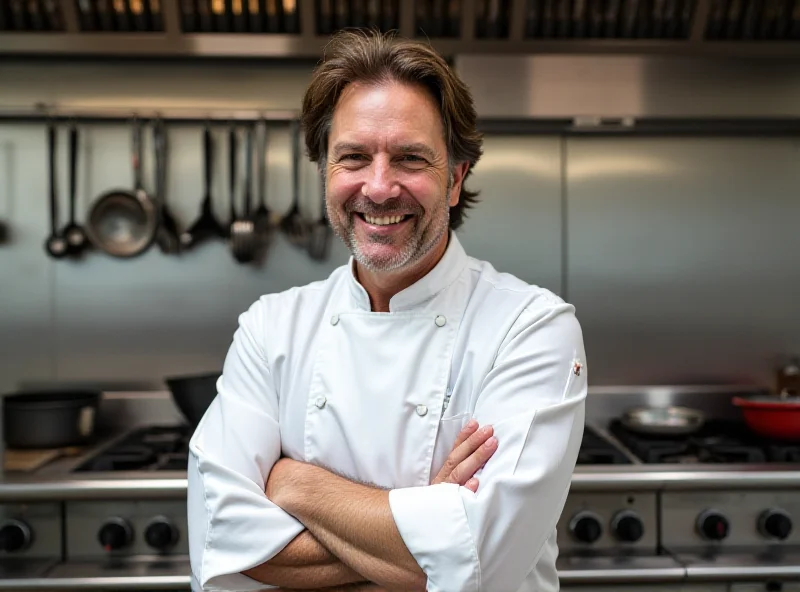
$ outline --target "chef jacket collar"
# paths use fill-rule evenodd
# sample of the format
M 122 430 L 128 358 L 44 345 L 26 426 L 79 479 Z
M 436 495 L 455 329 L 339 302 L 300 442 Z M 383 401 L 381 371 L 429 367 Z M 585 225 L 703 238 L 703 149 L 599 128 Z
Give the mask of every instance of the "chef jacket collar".
M 425 302 L 450 285 L 457 279 L 467 264 L 468 257 L 455 233 L 449 230 L 449 239 L 447 248 L 443 256 L 432 270 L 415 283 L 396 294 L 390 300 L 390 312 L 396 312 L 402 310 L 409 310 Z M 351 255 L 349 263 L 349 280 L 350 293 L 355 302 L 356 307 L 367 311 L 371 310 L 368 293 L 358 281 L 355 274 L 355 259 Z

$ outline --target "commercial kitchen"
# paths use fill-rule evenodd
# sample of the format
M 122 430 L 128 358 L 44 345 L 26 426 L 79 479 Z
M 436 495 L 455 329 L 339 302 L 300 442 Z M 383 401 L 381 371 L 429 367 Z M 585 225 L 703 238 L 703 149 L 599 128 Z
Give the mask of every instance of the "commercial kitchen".
M 323 279 L 349 258 L 324 216 L 319 175 L 303 153 L 296 122 L 300 98 L 330 33 L 340 28 L 373 26 L 428 40 L 449 59 L 474 94 L 485 142 L 483 157 L 469 181 L 482 195 L 458 235 L 467 253 L 573 302 L 584 332 L 590 384 L 583 442 L 558 530 L 560 586 L 570 592 L 800 592 L 800 5 L 800 0 L 189 0 L 5 0 L 0 3 L 0 393 L 4 394 L 0 496 L 0 590 L 189 590 L 190 575 L 186 531 L 186 467 L 189 437 L 210 400 L 239 316 L 259 296 Z

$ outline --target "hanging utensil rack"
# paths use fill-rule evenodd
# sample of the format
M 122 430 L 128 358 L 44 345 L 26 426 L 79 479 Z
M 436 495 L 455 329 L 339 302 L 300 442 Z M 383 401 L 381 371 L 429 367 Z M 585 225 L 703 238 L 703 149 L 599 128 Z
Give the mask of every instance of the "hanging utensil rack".
M 199 125 L 210 123 L 228 124 L 232 122 L 255 124 L 262 121 L 288 124 L 298 119 L 299 111 L 249 108 L 226 108 L 222 107 L 202 108 L 177 108 L 97 107 L 63 106 L 41 103 L 30 107 L 0 107 L 0 122 L 15 122 L 40 123 L 52 121 L 57 122 L 69 122 L 93 124 L 121 124 L 128 123 L 134 118 L 143 122 L 160 121 L 171 124 Z

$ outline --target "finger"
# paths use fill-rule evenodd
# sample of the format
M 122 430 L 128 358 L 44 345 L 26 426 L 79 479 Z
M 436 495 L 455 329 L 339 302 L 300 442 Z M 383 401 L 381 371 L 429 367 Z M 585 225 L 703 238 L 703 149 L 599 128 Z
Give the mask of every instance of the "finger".
M 468 437 L 472 435 L 478 428 L 478 423 L 475 419 L 471 419 L 462 429 L 459 433 L 452 448 L 454 450 L 466 441 Z
M 433 482 L 437 483 L 445 481 L 453 482 L 449 477 L 459 464 L 467 458 L 476 450 L 493 434 L 493 430 L 492 426 L 483 426 L 472 434 L 449 454 L 442 468 Z M 467 478 L 473 476 L 467 474 Z
M 474 478 L 471 478 L 466 482 L 464 486 L 468 489 L 472 491 L 474 493 L 476 493 L 479 485 L 479 483 L 478 479 L 473 477 Z
M 456 467 L 451 475 L 453 482 L 464 484 L 487 462 L 497 449 L 497 439 L 494 437 L 489 437 L 476 451 L 463 461 Z
M 472 434 L 460 445 L 452 451 L 448 458 L 456 466 L 465 460 L 493 435 L 493 427 L 490 425 L 485 425 Z

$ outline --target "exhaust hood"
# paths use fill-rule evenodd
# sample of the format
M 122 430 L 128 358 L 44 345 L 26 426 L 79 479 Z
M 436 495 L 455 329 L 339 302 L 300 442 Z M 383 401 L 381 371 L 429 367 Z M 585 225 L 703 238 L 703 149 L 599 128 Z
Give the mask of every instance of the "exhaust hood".
M 0 4 L 0 54 L 11 55 L 182 56 L 319 58 L 329 34 L 344 27 L 370 27 L 399 30 L 404 36 L 428 39 L 444 55 L 487 54 L 644 54 L 732 55 L 741 56 L 800 56 L 800 0 L 3 0 Z

